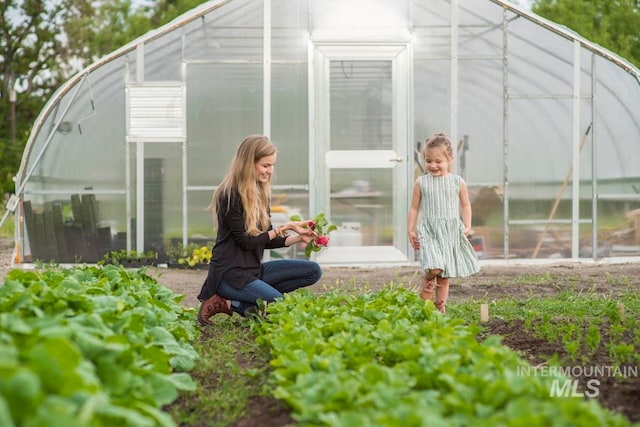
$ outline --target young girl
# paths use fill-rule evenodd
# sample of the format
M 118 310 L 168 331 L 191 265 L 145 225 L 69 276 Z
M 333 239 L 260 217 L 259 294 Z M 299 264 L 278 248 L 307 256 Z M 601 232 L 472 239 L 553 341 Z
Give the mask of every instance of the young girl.
M 435 289 L 435 305 L 440 312 L 444 314 L 449 288 L 449 278 L 454 277 L 466 277 L 479 272 L 478 259 L 474 249 L 466 237 L 470 231 L 472 214 L 468 191 L 465 181 L 458 175 L 450 173 L 454 158 L 451 142 L 445 133 L 436 133 L 426 140 L 423 152 L 426 173 L 415 180 L 408 220 L 408 233 L 412 247 L 419 252 L 421 266 L 424 271 L 420 296 L 426 300 L 432 300 Z M 418 216 L 421 211 L 421 222 L 417 224 Z

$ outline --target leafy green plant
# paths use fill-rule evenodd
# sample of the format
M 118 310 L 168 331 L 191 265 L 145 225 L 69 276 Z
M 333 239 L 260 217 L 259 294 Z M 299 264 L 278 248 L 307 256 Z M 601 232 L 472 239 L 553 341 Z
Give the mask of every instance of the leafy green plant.
M 292 407 L 294 417 L 300 425 L 367 425 L 386 426 L 409 425 L 559 425 L 591 426 L 594 419 L 598 419 L 601 425 L 628 425 L 620 415 L 614 415 L 591 402 L 574 399 L 554 399 L 549 393 L 552 377 L 518 375 L 518 368 L 525 369 L 527 365 L 517 354 L 501 344 L 499 337 L 491 336 L 480 342 L 476 339 L 479 327 L 448 316 L 443 317 L 412 291 L 391 287 L 380 292 L 356 296 L 328 293 L 315 297 L 304 291 L 286 295 L 284 302 L 269 305 L 266 321 L 253 324 L 258 341 L 269 348 L 273 358 L 271 380 L 275 395 Z
M 553 325 L 551 320 L 551 316 L 547 313 L 543 313 L 539 323 L 534 326 L 534 333 L 539 337 L 551 342 L 555 341 L 558 337 L 559 332 Z
M 609 354 L 614 360 L 617 364 L 629 362 L 633 360 L 635 353 L 635 348 L 632 344 L 628 344 L 623 342 L 615 342 L 611 341 L 608 346 L 608 350 Z
M 41 425 L 87 426 L 124 425 L 175 427 L 175 423 L 161 408 L 175 400 L 180 390 L 193 390 L 196 386 L 188 372 L 194 367 L 198 355 L 190 344 L 197 336 L 193 313 L 180 306 L 181 298 L 144 273 L 144 269 L 127 270 L 120 266 L 107 265 L 103 267 L 78 267 L 71 269 L 49 268 L 39 271 L 11 270 L 0 288 L 0 334 L 3 338 L 0 384 L 0 418 L 2 426 Z
M 589 320 L 586 332 L 585 339 L 585 346 L 588 352 L 588 355 L 592 355 L 596 352 L 600 345 L 602 337 L 600 332 L 601 322 L 599 318 L 593 318 Z
M 573 323 L 567 323 L 559 330 L 563 333 L 562 338 L 562 343 L 564 347 L 568 354 L 570 360 L 573 361 L 577 360 L 577 354 L 580 349 L 581 345 L 581 332 L 577 326 Z
M 133 250 L 128 251 L 125 249 L 115 251 L 111 251 L 105 254 L 102 261 L 97 263 L 101 265 L 107 264 L 120 265 L 124 265 L 131 261 L 143 261 L 147 262 L 151 260 L 157 260 L 157 253 L 153 251 L 140 252 Z
M 336 225 L 330 224 L 326 218 L 324 213 L 320 213 L 313 218 L 314 219 L 308 221 L 306 225 L 315 232 L 317 236 L 305 246 L 305 255 L 308 259 L 313 252 L 318 252 L 323 248 L 329 245 L 330 238 L 327 236 L 331 232 L 338 229 Z M 298 214 L 290 217 L 291 221 L 302 221 L 302 218 Z

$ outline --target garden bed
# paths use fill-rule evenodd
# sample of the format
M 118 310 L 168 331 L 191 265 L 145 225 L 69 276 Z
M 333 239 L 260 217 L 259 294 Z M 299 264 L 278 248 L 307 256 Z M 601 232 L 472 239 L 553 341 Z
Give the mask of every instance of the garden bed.
M 519 265 L 503 266 L 483 265 L 481 272 L 475 276 L 452 282 L 450 297 L 451 306 L 471 301 L 481 302 L 488 303 L 490 311 L 490 320 L 485 326 L 484 334 L 496 334 L 502 336 L 504 344 L 517 351 L 534 366 L 544 365 L 550 356 L 566 357 L 567 353 L 562 343 L 552 342 L 538 338 L 526 327 L 524 320 L 506 320 L 497 316 L 493 308 L 493 302 L 519 298 L 525 300 L 539 298 L 552 298 L 566 291 L 580 295 L 588 292 L 613 300 L 623 293 L 631 291 L 640 296 L 640 263 L 615 264 L 603 263 L 572 263 L 561 265 Z M 390 282 L 401 283 L 405 286 L 415 286 L 421 277 L 415 267 L 373 269 L 357 268 L 325 268 L 321 282 L 309 288 L 314 292 L 321 293 L 337 289 L 345 293 L 377 291 Z M 640 422 L 640 382 L 638 378 L 617 378 L 606 376 L 599 379 L 599 395 L 597 399 L 602 406 L 621 414 L 633 422 Z M 245 414 L 230 425 L 237 427 L 259 425 L 265 427 L 285 426 L 292 421 L 287 407 L 277 400 L 257 395 L 250 398 L 245 408 Z M 160 283 L 185 296 L 181 303 L 188 307 L 197 307 L 197 294 L 206 275 L 206 270 L 173 269 L 150 267 L 148 273 L 157 276 Z M 235 357 L 242 369 L 261 370 L 269 361 L 259 357 L 247 357 L 240 346 Z M 10 239 L 5 240 L 0 251 L 0 278 L 9 270 L 13 245 Z M 610 366 L 612 362 L 606 352 L 600 351 L 589 355 L 589 366 Z M 215 338 L 222 330 L 207 328 L 203 334 L 204 339 Z M 202 377 L 203 386 L 213 388 L 225 383 Z M 174 409 L 187 408 L 189 403 L 179 399 Z M 607 333 L 602 333 L 603 347 L 607 342 Z M 581 390 L 585 389 L 585 377 L 580 385 Z M 217 414 L 209 414 L 211 419 L 215 419 Z M 237 327 L 235 321 L 227 326 Z M 230 322 L 227 317 L 220 322 Z M 449 315 L 454 316 L 452 308 Z M 577 365 L 571 362 L 567 366 Z
M 450 305 L 478 300 L 477 311 L 481 302 L 489 304 L 490 320 L 485 326 L 485 334 L 496 334 L 503 337 L 503 343 L 518 352 L 534 366 L 539 366 L 555 353 L 560 359 L 567 356 L 562 343 L 544 341 L 525 329 L 524 319 L 507 321 L 497 317 L 493 309 L 493 302 L 513 299 L 552 298 L 566 291 L 579 295 L 588 293 L 614 299 L 623 293 L 631 291 L 640 295 L 640 263 L 619 264 L 572 263 L 561 265 L 539 265 L 483 266 L 481 272 L 475 276 L 451 282 Z M 380 290 L 387 282 L 401 283 L 405 286 L 415 286 L 419 281 L 420 275 L 415 267 L 396 268 L 325 268 L 321 281 L 309 289 L 316 294 L 338 289 L 347 293 Z M 599 394 L 597 398 L 602 406 L 621 414 L 633 422 L 640 422 L 640 381 L 637 377 L 624 379 L 609 376 L 599 378 Z M 246 406 L 246 415 L 231 424 L 236 427 L 259 425 L 266 427 L 280 427 L 292 422 L 287 408 L 275 399 L 255 395 Z M 161 281 L 186 296 L 184 303 L 190 306 L 197 306 L 196 297 L 205 274 L 191 271 L 170 270 L 162 272 Z M 239 364 L 246 369 L 259 369 L 269 362 L 258 358 L 248 358 L 240 352 L 237 356 Z M 613 362 L 604 350 L 589 355 L 588 366 L 610 366 Z M 214 338 L 219 331 L 210 328 L 205 330 L 205 337 Z M 580 379 L 579 389 L 585 391 L 587 377 Z M 608 334 L 602 333 L 602 347 L 606 347 Z M 578 363 L 569 362 L 566 366 L 574 366 Z

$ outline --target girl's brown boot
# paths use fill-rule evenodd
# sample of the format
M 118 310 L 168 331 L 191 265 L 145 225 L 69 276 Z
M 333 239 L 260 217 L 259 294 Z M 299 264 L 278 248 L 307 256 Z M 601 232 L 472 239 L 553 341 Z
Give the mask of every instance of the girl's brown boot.
M 432 301 L 437 284 L 436 276 L 429 278 L 426 273 L 423 277 L 422 284 L 420 292 L 420 297 L 426 300 Z
M 437 286 L 435 292 L 436 296 L 435 307 L 443 314 L 447 313 L 445 308 L 449 290 L 449 284 L 447 279 L 446 283 L 442 283 Z

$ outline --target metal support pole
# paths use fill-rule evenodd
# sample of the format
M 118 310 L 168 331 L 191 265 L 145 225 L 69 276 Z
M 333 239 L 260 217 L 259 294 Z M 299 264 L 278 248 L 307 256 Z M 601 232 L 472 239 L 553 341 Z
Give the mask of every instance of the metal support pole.
M 579 222 L 580 216 L 579 212 L 580 202 L 580 153 L 583 145 L 581 142 L 580 121 L 581 113 L 580 105 L 581 73 L 581 57 L 580 55 L 581 45 L 579 41 L 575 40 L 573 44 L 574 48 L 573 69 L 574 73 L 573 80 L 573 131 L 572 144 L 573 164 L 572 207 L 572 258 L 575 259 L 579 258 Z
M 144 164 L 145 157 L 144 142 L 138 142 L 135 144 L 136 148 L 136 245 L 135 249 L 139 254 L 145 250 L 144 246 L 145 236 L 145 212 L 144 207 L 145 195 L 145 175 Z M 136 80 L 140 83 L 144 82 L 144 44 L 137 44 L 136 55 Z
M 272 35 L 272 14 L 271 16 L 272 9 L 271 0 L 264 0 L 263 19 L 263 27 L 264 31 L 263 38 L 263 134 L 271 138 L 271 98 L 272 94 L 271 89 L 271 76 L 272 72 L 271 65 L 272 43 L 271 39 Z
M 458 60 L 459 22 L 458 18 L 459 12 L 459 2 L 456 0 L 451 0 L 451 21 L 450 25 L 451 29 L 450 46 L 450 50 L 451 54 L 450 59 L 451 68 L 450 75 L 450 89 L 451 93 L 450 98 L 450 103 L 451 107 L 450 114 L 450 126 L 449 135 L 452 141 L 458 141 L 458 94 L 459 90 L 458 83 Z
M 591 140 L 592 138 L 591 151 L 591 163 L 592 185 L 592 257 L 594 260 L 598 258 L 598 201 L 597 155 L 596 142 L 597 144 L 596 131 L 597 130 L 596 123 L 596 90 L 597 92 L 596 58 L 594 54 L 592 54 L 591 61 L 592 75 L 591 82 L 592 94 L 590 102 L 591 107 L 592 127 Z
M 503 51 L 502 55 L 503 59 L 503 202 L 503 230 L 504 258 L 509 259 L 509 193 L 508 142 L 509 129 L 508 126 L 508 105 L 509 97 L 508 74 L 508 24 L 507 9 L 503 10 Z

